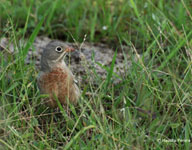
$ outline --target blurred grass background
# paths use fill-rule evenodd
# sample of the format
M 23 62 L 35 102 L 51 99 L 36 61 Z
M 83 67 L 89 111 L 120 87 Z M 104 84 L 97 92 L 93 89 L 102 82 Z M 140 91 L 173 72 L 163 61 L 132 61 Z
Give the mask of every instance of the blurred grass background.
M 0 149 L 16 149 L 20 150 L 33 149 L 136 149 L 154 149 L 158 150 L 163 149 L 191 149 L 192 125 L 192 111 L 191 107 L 192 97 L 192 35 L 192 2 L 188 0 L 177 1 L 173 0 L 74 0 L 0 0 L 0 38 L 8 37 L 18 52 L 5 58 L 3 50 L 0 53 L 1 66 L 0 83 Z M 65 109 L 60 108 L 60 112 L 48 109 L 44 105 L 40 104 L 41 96 L 37 88 L 36 83 L 37 72 L 33 63 L 26 67 L 24 60 L 28 51 L 37 35 L 43 35 L 55 39 L 66 41 L 74 42 L 74 39 L 81 43 L 87 34 L 86 41 L 96 43 L 104 43 L 115 50 L 126 46 L 130 46 L 130 51 L 142 54 L 136 62 L 134 58 L 135 54 L 131 57 L 133 65 L 126 71 L 126 75 L 121 77 L 121 83 L 114 85 L 112 80 L 114 63 L 108 70 L 108 75 L 106 81 L 99 80 L 98 85 L 95 87 L 91 82 L 83 88 L 82 100 L 78 110 L 71 106 L 72 113 L 70 117 Z M 28 39 L 27 45 L 18 46 L 18 41 L 23 38 Z M 91 98 L 85 95 L 86 91 L 92 93 Z M 170 142 L 178 139 L 187 141 Z M 146 56 L 148 61 L 143 61 Z
M 155 0 L 135 1 L 131 0 L 127 1 L 121 0 L 99 0 L 95 1 L 81 0 L 83 1 L 57 0 L 54 1 L 50 0 L 40 1 L 26 0 L 22 1 L 18 0 L 1 0 L 1 4 L 0 8 L 1 12 L 0 16 L 1 20 L 0 25 L 2 33 L 7 31 L 6 25 L 10 25 L 10 19 L 14 24 L 14 28 L 16 29 L 18 36 L 24 32 L 29 35 L 32 33 L 35 27 L 48 11 L 49 13 L 41 28 L 40 33 L 41 34 L 49 36 L 53 38 L 60 38 L 60 39 L 73 41 L 73 40 L 70 34 L 78 41 L 82 41 L 84 35 L 88 33 L 88 40 L 95 42 L 105 42 L 109 43 L 115 42 L 118 46 L 119 37 L 126 40 L 134 42 L 137 47 L 146 48 L 150 41 L 154 40 L 149 29 L 149 26 L 156 37 L 159 33 L 159 30 L 165 26 L 165 31 L 171 31 L 176 33 L 174 34 L 182 34 L 179 32 L 189 32 L 191 23 L 191 5 L 190 1 L 183 1 L 179 2 L 170 0 L 166 1 L 162 0 L 157 1 Z M 27 33 L 23 30 L 27 22 Z M 170 35 L 169 39 L 174 41 L 176 37 L 172 39 Z

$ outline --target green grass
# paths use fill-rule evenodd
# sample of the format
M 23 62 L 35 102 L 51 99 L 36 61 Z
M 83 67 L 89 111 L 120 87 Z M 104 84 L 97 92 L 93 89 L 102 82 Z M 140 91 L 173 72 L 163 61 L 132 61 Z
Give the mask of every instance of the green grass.
M 10 55 L 8 51 L 0 51 L 0 149 L 14 149 L 18 150 L 35 149 L 122 149 L 132 149 L 136 150 L 153 149 L 159 150 L 170 149 L 192 149 L 192 143 L 192 34 L 192 17 L 191 0 L 185 0 L 178 1 L 168 0 L 100 0 L 96 1 L 86 0 L 54 0 L 35 0 L 0 0 L 0 38 L 8 37 L 15 47 L 15 53 Z M 34 64 L 25 65 L 24 61 L 27 53 L 37 35 L 43 35 L 66 41 L 74 42 L 74 39 L 81 43 L 87 34 L 87 42 L 99 42 L 105 43 L 115 50 L 120 51 L 125 46 L 129 46 L 130 59 L 124 55 L 124 61 L 131 59 L 132 65 L 129 69 L 125 68 L 125 75 L 120 77 L 121 81 L 119 84 L 114 84 L 114 77 L 118 77 L 113 72 L 116 56 L 112 56 L 113 60 L 112 64 L 106 69 L 108 73 L 106 80 L 102 80 L 96 74 L 97 85 L 93 85 L 91 81 L 88 85 L 82 85 L 82 95 L 77 108 L 69 104 L 70 113 L 60 106 L 58 111 L 47 108 L 41 101 L 44 96 L 40 94 L 36 84 L 37 71 Z M 19 45 L 20 39 L 28 39 L 26 45 Z M 91 95 L 87 96 L 88 91 Z

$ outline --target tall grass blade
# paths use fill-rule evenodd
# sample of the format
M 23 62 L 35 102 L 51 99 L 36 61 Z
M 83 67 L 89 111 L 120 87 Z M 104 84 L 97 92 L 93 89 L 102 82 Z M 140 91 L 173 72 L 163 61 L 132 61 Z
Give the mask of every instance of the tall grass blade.
M 33 43 L 41 28 L 47 15 L 47 13 L 46 13 L 39 23 L 37 25 L 30 37 L 27 43 L 22 52 L 23 56 L 25 57 L 27 54 L 29 49 Z
M 162 63 L 158 69 L 160 70 L 164 68 L 169 61 L 171 59 L 175 56 L 180 49 L 187 41 L 186 39 L 190 39 L 188 38 L 192 35 L 192 31 L 190 31 L 190 32 L 186 37 L 185 39 L 182 38 L 179 42 L 175 49 L 173 49 L 173 50 Z
M 114 55 L 112 61 L 110 68 L 110 70 L 108 72 L 105 84 L 105 90 L 106 90 L 110 82 L 112 77 L 115 64 L 115 62 L 117 54 L 117 50 L 116 50 Z
M 68 150 L 75 141 L 75 139 L 76 141 L 79 136 L 80 138 L 80 135 L 87 131 L 87 130 L 95 128 L 95 126 L 94 125 L 90 125 L 86 127 L 85 127 L 78 132 L 70 141 L 70 142 L 66 144 L 64 150 Z

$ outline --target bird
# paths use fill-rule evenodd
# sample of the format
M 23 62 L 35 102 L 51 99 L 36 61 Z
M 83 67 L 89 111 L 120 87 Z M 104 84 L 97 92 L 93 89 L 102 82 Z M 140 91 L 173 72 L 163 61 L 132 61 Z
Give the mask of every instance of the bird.
M 66 65 L 65 60 L 66 55 L 71 52 L 75 51 L 75 49 L 62 42 L 53 40 L 46 45 L 41 55 L 40 66 L 40 70 L 37 79 L 37 85 L 39 89 L 41 94 L 47 94 L 48 96 L 45 103 L 50 107 L 53 108 L 59 107 L 58 106 L 57 100 L 59 100 L 60 104 L 65 105 L 69 102 L 74 105 L 78 103 L 77 102 L 80 96 L 80 91 L 78 86 L 77 86 L 75 78 L 69 67 Z

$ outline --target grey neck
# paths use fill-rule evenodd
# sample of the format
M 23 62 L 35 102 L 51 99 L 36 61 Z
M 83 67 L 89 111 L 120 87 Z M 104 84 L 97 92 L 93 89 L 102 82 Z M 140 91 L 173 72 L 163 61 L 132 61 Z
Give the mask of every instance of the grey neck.
M 49 72 L 53 69 L 52 68 L 59 66 L 66 67 L 66 65 L 63 59 L 60 61 L 59 62 L 49 61 L 43 57 L 42 56 L 41 63 L 41 69 L 40 70 L 44 72 Z

